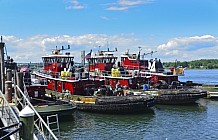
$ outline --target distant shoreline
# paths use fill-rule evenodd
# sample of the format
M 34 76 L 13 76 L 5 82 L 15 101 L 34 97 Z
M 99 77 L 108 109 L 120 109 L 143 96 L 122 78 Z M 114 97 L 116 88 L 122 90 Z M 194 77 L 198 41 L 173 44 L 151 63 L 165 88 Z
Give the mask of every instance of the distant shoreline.
M 189 69 L 218 69 L 218 59 L 202 59 L 200 60 L 186 61 L 182 62 L 178 61 L 172 62 L 163 62 L 164 67 L 168 68 L 171 67 L 181 67 L 185 68 L 187 67 Z

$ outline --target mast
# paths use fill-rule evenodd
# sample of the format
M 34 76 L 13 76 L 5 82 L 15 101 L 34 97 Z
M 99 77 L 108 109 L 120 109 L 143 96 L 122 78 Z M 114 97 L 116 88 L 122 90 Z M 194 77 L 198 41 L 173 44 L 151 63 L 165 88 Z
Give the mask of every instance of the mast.
M 81 66 L 85 66 L 85 50 L 84 50 L 82 51 L 81 52 Z
M 0 49 L 0 89 L 4 95 L 5 91 L 5 82 L 4 75 L 5 71 L 4 64 L 4 50 L 5 44 L 6 43 L 2 42 L 2 37 L 1 35 Z

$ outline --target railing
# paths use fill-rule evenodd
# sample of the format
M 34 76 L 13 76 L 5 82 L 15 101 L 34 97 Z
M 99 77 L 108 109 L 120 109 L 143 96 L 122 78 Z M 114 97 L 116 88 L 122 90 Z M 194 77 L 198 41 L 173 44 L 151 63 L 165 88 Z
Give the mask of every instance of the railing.
M 102 76 L 112 76 L 113 75 L 113 77 L 131 77 L 132 75 L 127 71 L 119 71 L 121 72 L 117 75 L 118 74 L 114 74 L 114 75 L 110 72 L 112 71 L 104 71 L 102 74 Z
M 145 70 L 149 68 L 140 66 L 129 65 L 124 65 L 126 66 L 122 66 L 129 70 L 140 70 L 138 69 L 142 70 Z M 136 62 L 135 64 L 137 64 Z
M 0 116 L 4 122 L 2 123 L 7 126 L 12 126 L 5 129 L 13 128 L 10 133 L 6 135 L 1 138 L 0 139 L 2 139 L 8 136 L 9 134 L 10 136 L 10 138 L 15 140 L 18 139 L 19 139 L 19 135 L 18 131 L 20 127 L 20 122 L 18 118 L 18 114 L 16 114 L 16 109 L 13 109 L 8 102 L 4 96 L 4 95 L 1 90 L 0 92 L 0 96 L 1 96 L 0 100 L 1 108 L 0 112 Z M 12 133 L 13 132 L 15 133 Z
M 16 135 L 18 135 L 18 133 L 17 132 L 21 129 L 22 123 L 19 123 L 15 124 L 8 126 L 0 128 L 0 130 L 1 132 L 5 130 L 7 130 L 11 128 L 15 128 L 16 129 L 12 130 L 4 135 L 0 137 L 0 140 L 3 140 L 7 138 L 12 137 L 12 135 L 16 133 Z M 16 137 L 17 140 L 18 136 L 16 136 Z M 11 139 L 15 139 L 15 138 L 11 138 Z
M 61 77 L 60 72 L 56 72 L 55 76 L 56 74 L 56 77 L 52 77 L 52 75 L 45 73 L 43 73 L 39 71 L 34 71 L 34 73 L 32 74 L 39 76 L 39 77 L 48 78 L 52 78 L 50 79 L 57 78 L 64 79 L 68 78 L 72 78 L 76 81 L 81 79 L 83 78 L 79 75 L 82 73 L 76 72 L 76 75 L 72 76 Z
M 19 99 L 17 99 L 19 105 L 20 104 L 22 107 L 23 109 L 27 104 L 35 113 L 36 121 L 35 119 L 34 125 L 36 129 L 37 132 L 35 133 L 39 134 L 37 136 L 39 137 L 40 135 L 43 139 L 48 140 L 46 139 L 51 139 L 58 140 L 58 139 L 54 134 L 52 131 L 44 121 L 32 105 L 28 99 L 19 87 L 16 84 L 15 89 L 17 89 L 22 96 L 22 99 L 17 98 Z

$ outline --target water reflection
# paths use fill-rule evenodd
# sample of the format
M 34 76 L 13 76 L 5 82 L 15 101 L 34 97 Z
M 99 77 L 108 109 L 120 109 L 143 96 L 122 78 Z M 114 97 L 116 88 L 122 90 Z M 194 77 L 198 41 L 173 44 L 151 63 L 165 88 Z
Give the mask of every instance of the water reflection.
M 178 140 L 182 139 L 186 139 L 193 140 L 201 138 L 204 139 L 211 139 L 218 138 L 218 134 L 216 137 L 214 134 L 218 127 L 215 127 L 214 123 L 218 124 L 217 118 L 215 114 L 218 113 L 218 109 L 212 106 L 215 104 L 210 102 L 212 101 L 205 99 L 200 99 L 198 105 L 190 106 L 167 106 L 163 105 L 159 106 L 156 106 L 155 112 L 155 116 L 152 121 L 152 125 L 150 129 L 150 131 L 145 132 L 144 135 L 144 139 L 178 139 Z
M 118 138 L 123 139 L 130 138 L 134 139 L 136 136 L 141 139 L 143 138 L 142 132 L 149 124 L 154 116 L 154 111 L 149 110 L 151 111 L 150 112 L 142 114 L 115 115 L 105 114 L 98 114 L 92 113 L 76 112 L 75 115 L 75 121 L 73 122 L 67 122 L 61 123 L 62 135 L 62 139 L 112 139 L 116 139 Z
M 155 109 L 159 111 L 175 112 L 180 112 L 181 114 L 181 112 L 185 113 L 186 111 L 186 113 L 193 112 L 199 112 L 206 111 L 206 107 L 200 104 L 196 104 L 194 105 L 187 105 L 183 106 L 179 105 L 181 106 L 177 105 L 156 105 Z

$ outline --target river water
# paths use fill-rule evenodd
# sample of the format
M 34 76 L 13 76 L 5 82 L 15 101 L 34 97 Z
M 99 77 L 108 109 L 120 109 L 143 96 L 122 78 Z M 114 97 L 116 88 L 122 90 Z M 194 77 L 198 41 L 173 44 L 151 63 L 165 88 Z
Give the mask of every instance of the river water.
M 185 106 L 179 106 L 157 105 L 148 112 L 143 114 L 117 115 L 111 115 L 90 113 L 80 112 L 78 111 L 74 113 L 72 117 L 64 118 L 59 118 L 60 120 L 61 139 L 68 140 L 68 139 L 85 140 L 142 140 L 200 140 L 198 139 L 207 140 L 218 140 L 218 100 L 205 99 L 201 99 L 198 101 L 199 105 Z M 194 82 L 203 83 L 218 84 L 218 70 L 185 70 L 185 76 L 181 77 L 180 81 L 192 80 Z
M 184 82 L 190 80 L 196 83 L 207 84 L 218 84 L 218 70 L 185 70 L 185 76 L 181 76 L 180 75 L 179 80 Z

